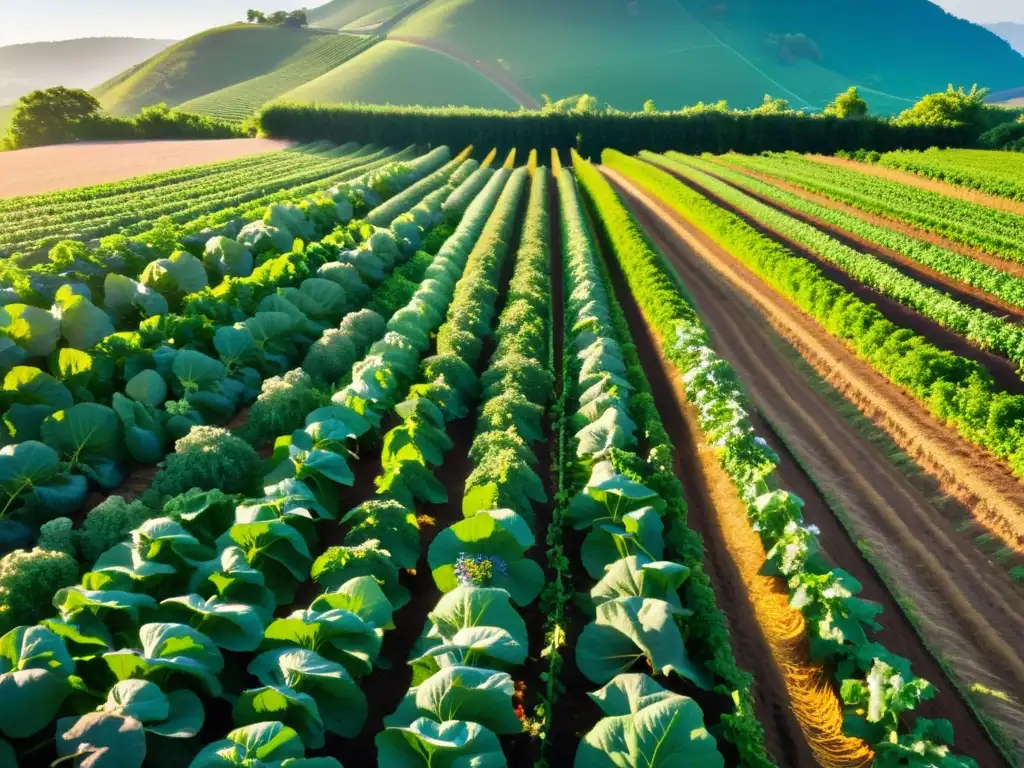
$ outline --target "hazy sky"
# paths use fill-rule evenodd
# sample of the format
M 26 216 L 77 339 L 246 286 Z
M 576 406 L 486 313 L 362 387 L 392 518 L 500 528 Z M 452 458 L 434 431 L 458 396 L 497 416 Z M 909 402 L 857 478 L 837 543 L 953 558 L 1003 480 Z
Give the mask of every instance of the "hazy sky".
M 23 42 L 66 39 L 93 36 L 126 36 L 181 39 L 206 28 L 242 19 L 247 8 L 256 6 L 268 10 L 290 10 L 305 6 L 316 6 L 320 0 L 272 0 L 268 3 L 264 0 L 0 0 L 0 46 Z M 1020 0 L 933 0 L 952 13 L 979 23 L 1002 21 L 1024 22 L 1024 2 Z
M 168 39 L 180 39 L 211 27 L 244 19 L 246 9 L 253 7 L 269 10 L 290 10 L 322 4 L 317 0 L 0 0 L 0 46 L 24 42 L 103 36 L 125 36 Z

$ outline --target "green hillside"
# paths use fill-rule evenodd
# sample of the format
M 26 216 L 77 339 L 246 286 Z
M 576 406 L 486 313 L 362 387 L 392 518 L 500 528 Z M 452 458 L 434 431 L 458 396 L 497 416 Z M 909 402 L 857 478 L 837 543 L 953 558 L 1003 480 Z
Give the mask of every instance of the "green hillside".
M 373 43 L 374 38 L 358 35 L 332 34 L 313 37 L 309 42 L 272 72 L 244 81 L 185 102 L 180 105 L 181 109 L 233 120 L 241 120 L 257 111 L 262 105 L 329 72 Z
M 589 92 L 621 109 L 638 109 L 650 97 L 663 109 L 725 98 L 734 107 L 758 105 L 766 93 L 787 98 L 793 106 L 819 109 L 839 91 L 854 83 L 863 87 L 875 112 L 898 112 L 925 92 L 943 89 L 948 82 L 981 83 L 997 89 L 1024 84 L 1024 59 L 991 32 L 953 17 L 926 0 L 768 0 L 583 0 L 435 0 L 394 27 L 395 36 L 433 41 L 459 52 L 460 56 L 504 69 L 513 80 L 536 97 L 545 93 L 556 99 L 572 93 Z M 850 35 L 850 19 L 857 19 L 858 34 Z
M 7 104 L 31 91 L 60 85 L 77 88 L 93 88 L 124 69 L 146 60 L 176 41 L 123 37 L 85 38 L 50 42 L 27 43 L 0 47 L 0 104 Z
M 374 103 L 409 104 L 415 103 L 432 106 L 473 104 L 477 106 L 507 109 L 517 109 L 519 103 L 476 71 L 444 55 L 402 42 L 385 41 L 311 82 L 284 95 L 282 100 L 295 101 L 332 102 L 355 101 Z
M 114 114 L 131 114 L 148 105 L 164 102 L 173 107 L 209 93 L 270 73 L 287 64 L 310 43 L 332 33 L 320 30 L 237 24 L 209 30 L 189 38 L 166 49 L 133 70 L 116 77 L 94 90 L 103 105 Z
M 414 4 L 415 0 L 334 0 L 307 12 L 310 25 L 321 28 L 371 31 L 388 21 L 403 10 Z

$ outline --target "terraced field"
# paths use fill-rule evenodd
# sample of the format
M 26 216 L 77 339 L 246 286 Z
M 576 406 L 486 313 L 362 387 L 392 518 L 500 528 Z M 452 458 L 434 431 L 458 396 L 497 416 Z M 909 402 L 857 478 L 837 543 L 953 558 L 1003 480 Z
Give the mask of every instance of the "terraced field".
M 327 73 L 364 50 L 375 42 L 370 36 L 337 34 L 316 37 L 271 72 L 204 95 L 181 104 L 180 109 L 232 120 L 241 120 L 255 113 L 261 107 L 294 89 Z
M 117 755 L 118 765 L 385 766 L 888 766 L 1014 766 L 1024 755 L 1024 610 L 1024 404 L 1021 267 L 1017 224 L 1007 211 L 810 157 L 656 154 L 551 155 L 468 147 L 397 148 L 319 143 L 277 153 L 0 203 L 7 253 L 0 263 L 3 438 L 0 472 L 0 764 L 25 766 Z

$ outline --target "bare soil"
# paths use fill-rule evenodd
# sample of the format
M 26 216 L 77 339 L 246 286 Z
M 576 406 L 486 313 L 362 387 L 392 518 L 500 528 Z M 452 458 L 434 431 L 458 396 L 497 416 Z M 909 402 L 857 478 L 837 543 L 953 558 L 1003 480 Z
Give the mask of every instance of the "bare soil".
M 1016 214 L 1024 215 L 1024 201 L 1018 201 L 977 190 L 926 177 L 907 171 L 825 155 L 809 155 L 808 158 L 824 164 L 832 165 L 875 177 L 910 185 L 946 196 Z
M 268 139 L 224 139 L 220 140 L 177 140 L 94 142 L 42 147 L 0 153 L 0 198 L 37 194 L 116 181 L 136 176 L 281 150 L 294 146 L 294 142 Z
M 927 649 L 943 660 L 963 692 L 975 686 L 1006 694 L 1002 698 L 978 688 L 968 693 L 972 704 L 998 724 L 1006 736 L 1016 741 L 1017 760 L 1024 745 L 1024 667 L 1018 651 L 1024 644 L 1024 616 L 1019 589 L 985 560 L 983 555 L 956 535 L 950 522 L 879 450 L 866 440 L 782 354 L 776 339 L 783 337 L 823 376 L 871 418 L 891 428 L 946 479 L 951 475 L 975 487 L 976 499 L 984 499 L 987 485 L 990 501 L 1014 490 L 994 465 L 934 422 L 907 396 L 872 371 L 810 319 L 769 290 L 749 271 L 680 217 L 612 171 L 605 169 L 656 243 L 683 277 L 720 351 L 736 368 L 758 408 L 791 452 L 781 451 L 783 483 L 806 499 L 805 516 L 822 529 L 822 541 L 831 560 L 864 583 L 864 595 L 885 606 L 879 641 L 912 661 L 915 671 L 940 687 L 939 698 L 922 712 L 938 713 L 955 723 L 957 749 L 974 757 L 983 766 L 1003 763 L 984 729 L 961 698 L 954 694 L 873 567 L 864 559 L 824 499 L 843 512 L 851 536 L 883 566 L 887 578 L 909 602 Z

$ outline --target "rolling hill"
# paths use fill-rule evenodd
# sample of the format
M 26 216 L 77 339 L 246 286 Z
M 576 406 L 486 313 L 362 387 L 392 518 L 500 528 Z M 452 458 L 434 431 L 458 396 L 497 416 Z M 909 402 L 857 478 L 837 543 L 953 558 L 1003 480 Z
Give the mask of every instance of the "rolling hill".
M 1024 54 L 1024 24 L 1008 22 L 1001 22 L 987 25 L 985 27 L 1006 41 L 1018 52 Z
M 311 25 L 315 27 L 341 30 L 362 31 L 366 32 L 375 30 L 401 12 L 415 4 L 416 0 L 331 0 L 333 1 L 308 11 L 308 18 Z
M 316 36 L 274 70 L 270 72 L 187 101 L 180 105 L 181 109 L 233 120 L 241 120 L 257 111 L 261 106 L 336 69 L 343 63 L 359 53 L 374 42 L 372 38 L 360 35 L 331 34 Z
M 60 85 L 79 88 L 92 88 L 125 69 L 154 55 L 175 42 L 167 40 L 120 37 L 105 38 L 88 38 L 51 42 L 38 42 L 0 47 L 0 105 L 8 104 L 32 90 Z
M 618 109 L 637 110 L 650 98 L 661 110 L 726 99 L 733 108 L 759 105 L 766 94 L 787 99 L 793 108 L 819 110 L 850 85 L 858 86 L 876 115 L 900 112 L 926 93 L 944 89 L 947 84 L 980 84 L 998 93 L 1024 87 L 1024 58 L 993 32 L 950 15 L 928 0 L 658 0 L 335 0 L 308 11 L 311 28 L 301 30 L 245 25 L 224 26 L 185 40 L 98 88 L 104 105 L 121 115 L 157 101 L 238 119 L 269 100 L 362 101 L 401 104 L 464 104 L 512 109 L 536 106 L 545 95 L 554 100 L 586 92 Z M 363 34 L 361 45 L 337 34 L 341 29 Z
M 473 104 L 479 106 L 514 110 L 519 105 L 512 97 L 477 71 L 445 55 L 414 45 L 389 40 L 378 44 L 332 71 L 284 95 L 282 100 L 327 102 L 358 101 L 376 103 L 406 104 L 417 103 L 430 106 Z
M 235 24 L 209 30 L 193 36 L 162 51 L 141 64 L 109 80 L 93 90 L 105 108 L 115 114 L 123 115 L 136 113 L 142 107 L 163 102 L 173 107 L 190 100 L 270 73 L 293 64 L 303 49 L 324 36 L 334 35 L 332 31 Z

